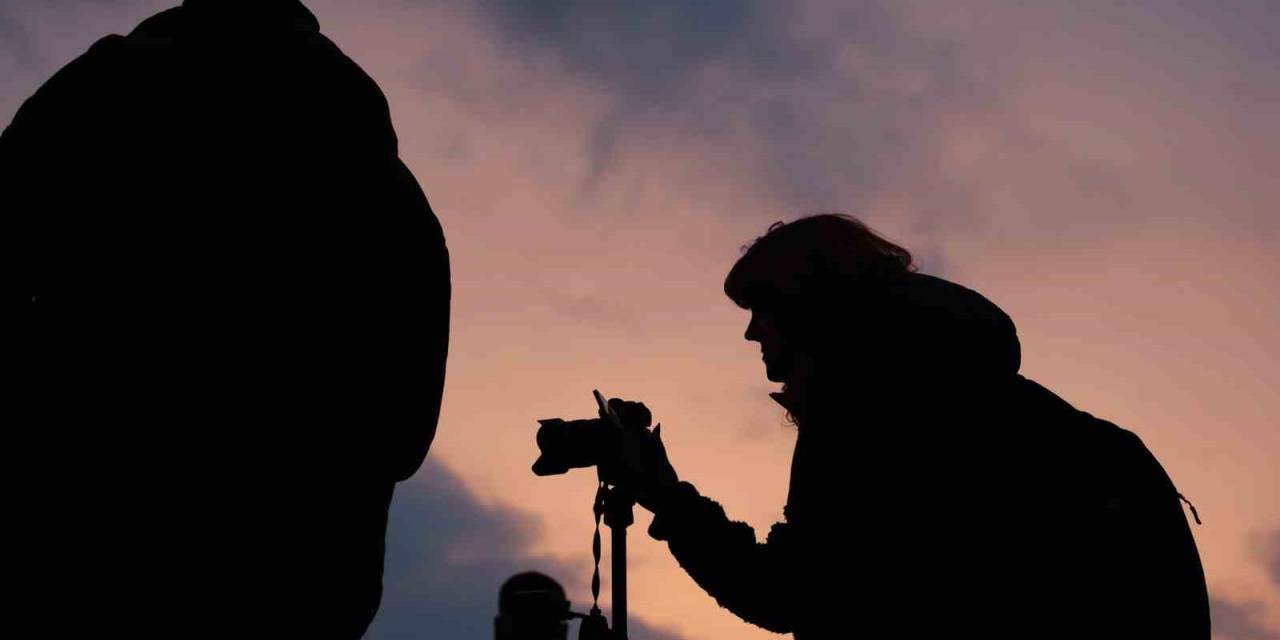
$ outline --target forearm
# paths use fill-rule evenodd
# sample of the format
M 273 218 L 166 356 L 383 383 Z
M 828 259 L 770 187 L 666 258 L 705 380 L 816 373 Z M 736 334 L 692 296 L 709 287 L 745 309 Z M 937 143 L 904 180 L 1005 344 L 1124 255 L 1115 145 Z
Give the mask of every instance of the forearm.
M 792 546 L 787 539 L 787 525 L 776 525 L 765 544 L 758 543 L 753 529 L 747 523 L 731 521 L 719 504 L 703 496 L 689 483 L 680 483 L 663 498 L 649 531 L 654 539 L 665 540 L 679 563 L 693 579 L 721 605 L 748 622 L 778 633 L 790 633 L 794 626 Z

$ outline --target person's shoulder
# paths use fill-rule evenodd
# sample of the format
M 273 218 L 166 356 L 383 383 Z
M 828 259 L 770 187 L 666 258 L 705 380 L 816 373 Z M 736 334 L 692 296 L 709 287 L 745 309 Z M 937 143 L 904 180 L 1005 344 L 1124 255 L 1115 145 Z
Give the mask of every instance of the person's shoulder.
M 1014 386 L 1017 403 L 1022 407 L 1020 428 L 1039 429 L 1039 438 L 1052 445 L 1043 449 L 1059 456 L 1072 458 L 1072 464 L 1087 464 L 1093 476 L 1120 479 L 1158 478 L 1165 475 L 1154 455 L 1138 434 L 1113 422 L 1077 408 L 1056 394 L 1032 380 L 1018 375 Z
M 1107 420 L 1099 418 L 1078 408 L 1064 398 L 1037 382 L 1019 374 L 1012 377 L 1005 400 L 1016 409 L 1015 417 L 1025 423 L 1024 428 L 1038 429 L 1045 438 L 1076 441 L 1093 441 L 1097 443 L 1121 443 L 1129 437 L 1136 438 L 1132 433 Z

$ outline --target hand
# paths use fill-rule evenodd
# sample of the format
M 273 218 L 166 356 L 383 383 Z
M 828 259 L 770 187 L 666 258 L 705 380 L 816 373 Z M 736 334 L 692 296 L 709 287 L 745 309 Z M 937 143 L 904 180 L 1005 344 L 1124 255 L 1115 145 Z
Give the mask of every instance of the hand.
M 606 482 L 630 491 L 640 505 L 656 513 L 666 496 L 679 482 L 677 473 L 669 461 L 661 436 L 661 424 L 650 430 L 651 413 L 642 403 L 613 398 L 608 400 L 608 405 L 623 425 L 616 462 L 600 466 L 601 477 Z

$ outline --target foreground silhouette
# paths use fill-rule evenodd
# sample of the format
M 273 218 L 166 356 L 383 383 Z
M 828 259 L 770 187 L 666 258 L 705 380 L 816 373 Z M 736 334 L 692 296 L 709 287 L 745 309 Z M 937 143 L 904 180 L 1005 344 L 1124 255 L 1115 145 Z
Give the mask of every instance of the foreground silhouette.
M 760 343 L 769 380 L 785 384 L 775 396 L 799 427 L 784 523 L 775 525 L 761 544 L 749 525 L 729 520 L 720 506 L 677 477 L 658 435 L 622 438 L 622 461 L 607 467 L 616 482 L 656 513 L 649 534 L 666 542 L 682 567 L 724 607 L 755 625 L 801 638 L 1096 638 L 1209 639 L 1208 602 L 1200 560 L 1176 488 L 1136 435 L 1079 410 L 1019 373 L 1020 347 L 1009 316 L 975 291 L 915 272 L 909 252 L 880 238 L 851 217 L 822 215 L 776 225 L 744 253 L 725 281 L 725 293 L 752 314 L 745 338 Z M 610 402 L 630 427 L 648 427 L 648 408 L 616 399 Z
M 567 599 L 563 588 L 557 581 L 542 573 L 531 571 L 514 575 L 503 584 L 499 592 L 498 613 L 494 622 L 494 640 L 566 640 L 568 633 L 568 620 L 575 616 L 569 612 L 570 604 Z
M 379 605 L 386 513 L 395 482 L 413 474 L 433 440 L 444 380 L 450 289 L 447 252 L 440 226 L 415 180 L 400 161 L 386 102 L 376 84 L 321 33 L 313 15 L 296 0 L 190 0 L 148 19 L 127 36 L 108 36 L 61 70 L 24 104 L 0 139 L 0 205 L 17 226 L 18 266 L 31 293 L 25 395 L 30 411 L 14 444 L 28 465 L 18 513 L 8 521 L 21 539 L 20 591 L 44 636 L 353 638 L 360 637 Z

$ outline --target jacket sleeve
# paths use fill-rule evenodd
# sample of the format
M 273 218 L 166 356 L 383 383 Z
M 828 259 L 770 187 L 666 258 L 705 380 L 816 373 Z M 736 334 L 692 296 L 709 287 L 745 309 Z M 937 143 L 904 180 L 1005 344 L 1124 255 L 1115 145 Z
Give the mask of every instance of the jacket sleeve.
M 657 540 L 666 540 L 673 555 L 690 576 L 722 606 L 748 622 L 777 633 L 793 632 L 796 615 L 796 548 L 793 542 L 792 525 L 784 523 L 774 524 L 765 543 L 758 543 L 753 529 L 745 523 L 730 520 L 718 503 L 699 494 L 692 484 L 681 482 L 655 516 L 648 533 Z

